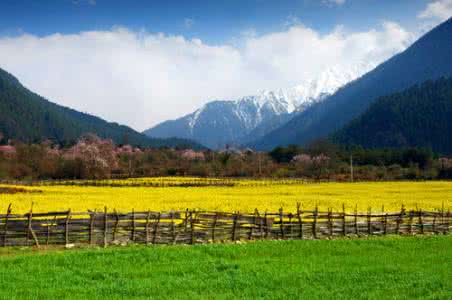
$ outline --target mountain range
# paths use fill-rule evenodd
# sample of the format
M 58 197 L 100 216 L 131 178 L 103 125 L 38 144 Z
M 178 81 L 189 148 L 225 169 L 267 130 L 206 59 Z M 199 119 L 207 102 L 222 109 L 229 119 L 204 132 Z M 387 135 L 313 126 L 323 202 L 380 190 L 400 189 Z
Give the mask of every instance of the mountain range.
M 330 68 L 323 72 L 315 79 L 307 80 L 296 86 L 288 89 L 281 89 L 274 91 L 263 91 L 259 94 L 254 96 L 248 96 L 235 100 L 219 100 L 210 102 L 194 112 L 175 120 L 165 121 L 143 132 L 147 135 L 156 138 L 166 138 L 175 137 L 193 139 L 211 148 L 221 148 L 228 144 L 244 144 L 249 143 L 261 137 L 282 125 L 298 114 L 302 112 L 312 105 L 323 100 L 345 84 L 355 79 L 373 67 L 371 63 L 360 63 L 348 68 L 336 66 Z
M 315 140 L 325 138 L 336 132 L 361 115 L 380 97 L 399 92 L 426 81 L 452 76 L 452 19 L 449 19 L 424 35 L 405 50 L 377 66 L 365 64 L 357 64 L 353 69 L 333 68 L 327 70 L 317 78 L 290 89 L 275 91 L 266 91 L 256 96 L 244 97 L 234 101 L 215 101 L 208 103 L 196 111 L 178 119 L 164 122 L 144 132 L 149 136 L 156 137 L 178 137 L 194 139 L 212 148 L 220 148 L 227 144 L 236 144 L 260 150 L 270 150 L 278 146 L 283 146 L 292 144 L 305 145 Z M 371 136 L 374 132 L 366 132 Z
M 18 79 L 0 68 L 0 130 L 5 140 L 13 139 L 25 142 L 40 142 L 46 140 L 51 140 L 60 144 L 72 143 L 85 133 L 93 133 L 103 138 L 109 138 L 118 144 L 128 144 L 146 147 L 183 146 L 199 148 L 203 146 L 191 141 L 176 138 L 170 139 L 152 139 L 126 126 L 108 122 L 97 117 L 55 104 L 32 92 L 23 86 Z
M 320 103 L 313 105 L 286 123 L 248 146 L 258 149 L 271 149 L 279 145 L 287 145 L 291 144 L 304 145 L 314 140 L 326 137 L 341 128 L 367 110 L 372 102 L 379 97 L 402 91 L 414 85 L 427 81 L 452 76 L 452 17 L 423 36 L 403 52 L 394 56 L 360 78 L 348 84 Z M 374 132 L 366 132 L 370 135 Z

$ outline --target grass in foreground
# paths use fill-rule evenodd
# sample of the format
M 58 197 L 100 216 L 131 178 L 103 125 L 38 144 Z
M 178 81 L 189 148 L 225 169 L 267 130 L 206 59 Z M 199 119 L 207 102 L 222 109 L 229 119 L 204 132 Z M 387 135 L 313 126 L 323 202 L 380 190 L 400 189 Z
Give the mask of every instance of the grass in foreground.
M 452 298 L 452 236 L 430 237 L 395 237 L 349 240 L 283 241 L 269 241 L 235 245 L 210 245 L 155 247 L 134 246 L 121 248 L 66 250 L 55 250 L 35 252 L 30 249 L 0 249 L 0 298 L 9 299 L 19 298 L 36 299 L 74 298 L 78 299 L 95 298 L 182 298 L 186 299 L 195 298 L 266 298 L 270 299 L 317 298 L 405 299 L 409 298 L 448 299 Z

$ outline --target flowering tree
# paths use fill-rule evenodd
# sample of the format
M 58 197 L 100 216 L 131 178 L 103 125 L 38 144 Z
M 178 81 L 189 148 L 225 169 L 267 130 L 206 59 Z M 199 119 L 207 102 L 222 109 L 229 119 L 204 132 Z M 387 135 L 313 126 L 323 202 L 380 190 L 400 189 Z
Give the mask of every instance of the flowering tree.
M 304 154 L 299 154 L 293 157 L 292 161 L 295 165 L 297 175 L 302 176 L 307 176 L 311 177 L 314 173 L 318 180 L 321 178 L 323 174 L 328 173 L 329 164 L 330 162 L 330 158 L 324 154 L 320 154 L 316 156 L 311 157 L 310 155 Z
M 103 140 L 92 134 L 84 136 L 72 147 L 63 155 L 65 159 L 79 160 L 82 164 L 82 168 L 83 176 L 87 178 L 101 178 L 110 177 L 112 169 L 117 168 L 118 164 L 117 156 L 115 150 L 115 146 L 111 140 Z
M 182 152 L 181 156 L 183 159 L 190 160 L 199 160 L 203 161 L 205 160 L 205 156 L 203 152 L 197 152 L 190 149 Z
M 317 170 L 317 177 L 319 180 L 322 176 L 322 175 L 326 173 L 329 177 L 329 168 L 330 158 L 327 156 L 323 154 L 321 154 L 312 158 L 314 168 Z

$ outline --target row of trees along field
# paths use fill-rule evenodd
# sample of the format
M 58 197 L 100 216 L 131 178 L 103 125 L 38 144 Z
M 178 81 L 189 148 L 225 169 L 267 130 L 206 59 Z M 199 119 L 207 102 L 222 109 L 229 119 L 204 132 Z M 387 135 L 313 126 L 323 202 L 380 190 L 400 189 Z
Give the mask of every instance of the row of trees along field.
M 276 148 L 270 152 L 255 152 L 251 150 L 240 150 L 230 149 L 222 151 L 196 151 L 188 149 L 160 148 L 141 149 L 126 145 L 117 146 L 110 140 L 104 140 L 94 135 L 89 134 L 84 136 L 75 144 L 63 147 L 47 142 L 36 144 L 27 144 L 11 141 L 0 146 L 0 178 L 5 179 L 33 180 L 50 179 L 95 179 L 152 176 L 175 176 L 250 177 L 302 177 L 317 180 L 332 180 L 345 181 L 350 180 L 352 168 L 354 180 L 392 180 L 415 179 L 441 179 L 452 178 L 452 159 L 440 156 L 427 149 L 379 149 L 369 150 L 357 147 L 342 147 L 323 141 L 316 142 L 305 148 L 294 146 Z

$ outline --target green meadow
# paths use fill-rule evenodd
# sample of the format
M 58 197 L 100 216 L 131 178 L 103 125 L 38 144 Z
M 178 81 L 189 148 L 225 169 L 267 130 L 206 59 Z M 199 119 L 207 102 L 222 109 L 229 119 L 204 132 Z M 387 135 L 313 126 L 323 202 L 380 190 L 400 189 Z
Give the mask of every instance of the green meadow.
M 37 250 L 30 248 L 0 248 L 0 299 L 98 299 L 102 298 L 117 299 L 125 298 L 158 299 L 221 299 L 244 298 L 283 299 L 303 298 L 308 299 L 405 299 L 409 298 L 442 299 L 452 299 L 452 236 L 432 236 L 428 237 L 398 237 L 302 241 L 265 241 L 241 244 L 218 244 L 187 246 L 129 246 L 123 247 Z

